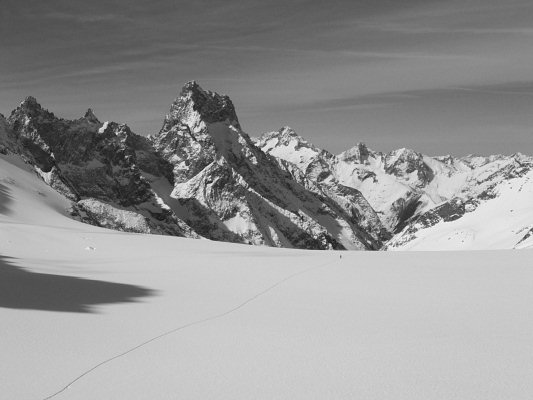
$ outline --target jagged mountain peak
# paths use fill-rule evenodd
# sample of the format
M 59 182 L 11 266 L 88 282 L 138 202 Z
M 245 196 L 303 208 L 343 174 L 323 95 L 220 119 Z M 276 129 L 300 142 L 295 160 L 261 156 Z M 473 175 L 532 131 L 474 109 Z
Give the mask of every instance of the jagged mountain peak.
M 182 86 L 181 93 L 179 94 L 183 94 L 190 91 L 196 91 L 205 92 L 196 80 L 192 80 L 187 82 Z
M 265 152 L 274 156 L 285 160 L 301 167 L 307 166 L 312 162 L 322 158 L 330 159 L 334 157 L 328 152 L 317 147 L 313 144 L 297 134 L 290 126 L 285 126 L 277 131 L 265 133 L 260 138 L 256 140 L 256 145 Z
M 20 104 L 21 107 L 36 108 L 41 108 L 41 106 L 38 102 L 35 97 L 31 96 L 27 96 Z
M 277 131 L 267 132 L 261 135 L 257 141 L 262 147 L 267 142 L 272 141 L 271 145 L 276 146 L 288 146 L 292 141 L 297 149 L 301 147 L 305 147 L 318 150 L 318 148 L 296 133 L 294 129 L 289 126 L 284 126 Z
M 100 124 L 101 123 L 94 113 L 92 109 L 90 108 L 88 108 L 83 118 L 89 122 L 92 123 L 96 124 Z
M 309 143 L 308 141 L 301 136 L 297 134 L 295 130 L 289 126 L 283 126 L 277 131 L 266 133 L 263 135 L 266 136 L 282 138 L 292 138 L 296 139 L 300 142 L 305 143 Z
M 19 120 L 20 124 L 29 119 L 35 118 L 56 119 L 55 115 L 42 107 L 35 97 L 31 96 L 27 96 L 19 105 L 18 107 L 13 110 L 7 120 L 12 124 Z
M 35 116 L 41 114 L 45 111 L 42 107 L 38 102 L 35 97 L 31 96 L 27 96 L 19 105 L 19 106 L 12 111 L 10 117 L 7 119 L 12 120 L 18 116 L 24 115 L 30 117 Z
M 279 129 L 280 130 L 274 131 L 266 132 L 260 135 L 257 139 L 258 142 L 280 137 L 284 135 L 296 135 L 296 134 L 293 129 L 288 126 L 285 126 Z
M 290 173 L 294 179 L 313 192 L 328 198 L 338 207 L 354 217 L 358 224 L 370 232 L 375 240 L 388 240 L 388 235 L 375 212 L 357 189 L 346 186 L 339 182 L 335 174 L 336 167 L 339 163 L 338 157 L 334 156 L 326 150 L 321 150 L 298 135 L 290 127 L 283 127 L 279 131 L 263 134 L 256 144 L 262 151 L 280 160 L 280 165 Z
M 396 149 L 389 152 L 388 155 L 400 157 L 405 158 L 419 158 L 422 154 L 410 148 L 401 147 L 403 148 Z
M 127 124 L 123 123 L 119 123 L 112 121 L 107 121 L 102 124 L 102 126 L 98 131 L 99 133 L 103 133 L 108 131 L 111 132 L 111 131 L 115 132 L 120 131 L 127 135 L 128 135 L 132 134 L 131 130 Z
M 192 134 L 206 131 L 206 124 L 210 123 L 223 122 L 236 128 L 241 129 L 232 101 L 227 95 L 223 95 L 207 90 L 202 89 L 197 81 L 190 81 L 183 86 L 178 97 L 173 101 L 169 112 L 166 116 L 160 133 L 167 131 L 176 126 L 187 127 Z
M 98 131 L 98 134 L 107 137 L 116 137 L 122 141 L 128 141 L 136 136 L 131 130 L 127 124 L 123 123 L 119 123 L 111 121 L 107 121 L 102 124 Z
M 533 166 L 533 158 L 519 154 L 508 155 L 453 157 L 429 157 L 411 149 L 401 148 L 387 153 L 372 151 L 363 142 L 336 156 L 319 148 L 299 135 L 289 125 L 265 134 L 253 141 L 240 127 L 233 103 L 228 96 L 203 89 L 196 80 L 185 83 L 172 103 L 160 132 L 149 138 L 138 136 L 125 124 L 99 121 L 91 108 L 77 120 L 60 119 L 40 105 L 34 97 L 27 97 L 6 120 L 0 114 L 0 153 L 20 153 L 31 163 L 46 182 L 74 201 L 74 217 L 104 226 L 130 230 L 124 219 L 135 218 L 134 231 L 152 232 L 194 236 L 194 232 L 212 239 L 278 246 L 309 248 L 379 248 L 394 232 L 404 242 L 411 239 L 421 220 L 424 227 L 456 218 L 497 197 L 505 183 L 524 178 L 519 184 L 527 186 Z M 518 226 L 521 239 L 532 227 Z
M 423 162 L 423 155 L 415 150 L 407 148 L 400 148 L 390 152 L 385 155 L 385 160 L 386 168 L 393 168 L 400 164 L 405 164 L 413 166 L 416 164 Z
M 433 170 L 425 162 L 422 154 L 411 149 L 405 148 L 402 148 L 392 151 L 385 156 L 385 171 L 390 174 L 400 177 L 407 178 L 410 174 L 415 173 L 420 185 L 424 186 L 433 179 Z
M 288 136 L 297 138 L 300 140 L 304 141 L 306 139 L 304 139 L 296 133 L 294 129 L 293 129 L 289 126 L 283 126 L 283 127 L 278 130 L 279 131 L 272 132 L 269 134 L 280 136 Z
M 213 239 L 280 246 L 311 248 L 376 248 L 379 241 L 361 228 L 356 212 L 349 208 L 342 207 L 332 200 L 326 198 L 320 190 L 314 191 L 309 188 L 314 185 L 305 178 L 294 180 L 289 165 L 265 154 L 240 128 L 233 105 L 229 97 L 202 89 L 197 82 L 189 82 L 183 88 L 179 96 L 173 103 L 160 132 L 150 140 L 158 154 L 173 166 L 174 186 L 172 197 L 177 200 L 187 215 L 186 221 L 200 234 Z M 280 136 L 291 140 L 289 145 L 277 147 L 280 151 L 297 154 L 298 160 L 315 160 L 321 152 L 297 136 L 291 128 L 284 127 L 275 133 L 277 143 Z
M 338 158 L 346 162 L 354 162 L 360 164 L 366 164 L 370 156 L 375 158 L 376 154 L 373 150 L 369 149 L 365 143 L 357 142 L 355 146 L 344 152 L 338 155 Z
M 233 104 L 228 96 L 202 89 L 196 80 L 185 84 L 171 106 L 170 111 L 166 116 L 161 131 L 149 139 L 155 148 L 168 161 L 174 164 L 174 176 L 175 182 L 181 182 L 190 179 L 219 157 L 226 157 L 239 158 L 244 154 L 253 160 L 253 144 L 248 135 L 241 130 Z

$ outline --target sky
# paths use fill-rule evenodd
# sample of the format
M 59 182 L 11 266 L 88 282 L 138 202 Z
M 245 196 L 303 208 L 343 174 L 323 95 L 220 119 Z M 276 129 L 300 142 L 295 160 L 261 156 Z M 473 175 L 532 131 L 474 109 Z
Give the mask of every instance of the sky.
M 78 118 L 90 107 L 100 119 L 127 123 L 137 134 L 157 134 L 165 113 L 185 82 L 196 79 L 203 88 L 230 95 L 244 130 L 253 137 L 286 125 L 319 147 L 338 153 L 364 141 L 373 150 L 386 151 L 405 146 L 430 155 L 444 155 L 533 153 L 533 2 L 529 0 L 330 0 L 326 2 L 314 0 L 192 0 L 91 0 L 0 0 L 0 112 L 7 116 L 25 96 L 32 95 L 46 108 L 63 118 Z

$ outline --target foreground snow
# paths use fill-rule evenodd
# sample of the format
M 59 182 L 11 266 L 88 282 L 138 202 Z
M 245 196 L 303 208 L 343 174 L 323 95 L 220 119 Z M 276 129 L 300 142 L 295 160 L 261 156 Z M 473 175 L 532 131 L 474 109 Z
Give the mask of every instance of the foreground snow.
M 16 166 L 0 159 L 0 355 L 0 397 L 12 399 L 326 399 L 530 399 L 533 389 L 530 373 L 533 368 L 533 274 L 530 251 L 393 253 L 347 252 L 322 252 L 275 249 L 162 236 L 121 233 L 81 224 L 63 216 L 68 203 L 23 165 Z

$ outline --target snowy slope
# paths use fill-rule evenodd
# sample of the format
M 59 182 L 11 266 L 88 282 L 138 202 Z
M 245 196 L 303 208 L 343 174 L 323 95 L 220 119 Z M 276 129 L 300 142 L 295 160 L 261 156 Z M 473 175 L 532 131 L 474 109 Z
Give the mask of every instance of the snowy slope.
M 127 125 L 110 122 L 101 123 L 90 108 L 82 118 L 71 120 L 62 119 L 45 109 L 32 96 L 28 97 L 6 118 L 0 115 L 0 154 L 19 154 L 32 165 L 44 181 L 73 202 L 69 212 L 71 217 L 93 225 L 130 232 L 162 234 L 286 248 L 372 250 L 391 248 L 410 248 L 412 240 L 430 236 L 427 230 L 461 218 L 502 193 L 500 189 L 513 179 L 520 178 L 533 169 L 533 158 L 518 153 L 511 156 L 430 157 L 404 147 L 387 153 L 375 152 L 361 143 L 337 156 L 318 148 L 287 127 L 252 140 L 241 128 L 232 102 L 228 96 L 202 89 L 196 81 L 184 85 L 165 118 L 160 132 L 147 138 L 134 134 Z M 518 226 L 505 224 L 508 230 L 500 235 L 502 248 L 524 247 L 526 236 L 515 240 L 522 231 L 529 238 L 528 225 Z M 476 232 L 491 233 L 494 225 L 487 214 L 485 220 L 476 225 Z
M 314 181 L 321 180 L 327 173 L 330 181 L 358 190 L 377 214 L 385 228 L 391 233 L 396 232 L 411 218 L 450 198 L 463 188 L 471 170 L 467 165 L 454 159 L 444 160 L 428 157 L 409 149 L 402 148 L 386 154 L 373 151 L 361 143 L 336 156 L 318 148 L 296 134 L 289 128 L 285 127 L 279 131 L 265 134 L 257 141 L 262 150 L 273 156 L 291 163 L 304 172 L 305 176 Z M 315 164 L 318 158 L 321 162 L 318 168 L 309 168 Z
M 203 399 L 361 399 L 398 400 L 529 399 L 533 390 L 531 353 L 533 332 L 533 271 L 529 266 L 532 253 L 507 251 L 419 253 L 353 252 L 324 252 L 266 248 L 175 237 L 117 232 L 79 223 L 64 215 L 69 203 L 36 176 L 35 172 L 17 159 L 0 155 L 0 304 L 1 335 L 0 392 L 5 399 Z
M 464 214 L 461 218 L 450 221 L 442 221 L 430 227 L 418 229 L 416 223 L 389 243 L 389 250 L 460 250 L 505 249 L 533 247 L 533 209 L 532 205 L 533 195 L 533 170 L 522 177 L 511 179 L 500 185 L 495 190 L 495 198 L 484 201 L 471 211 Z
M 4 153 L 19 154 L 33 165 L 46 183 L 73 201 L 72 216 L 90 224 L 122 230 L 197 237 L 185 223 L 177 218 L 168 207 L 158 201 L 149 184 L 143 177 L 143 173 L 150 173 L 172 179 L 169 166 L 157 156 L 145 138 L 133 134 L 126 125 L 112 122 L 100 123 L 90 108 L 82 118 L 71 120 L 60 119 L 44 108 L 32 97 L 27 97 L 10 115 L 7 120 L 0 118 L 0 144 L 4 143 Z
M 380 218 L 362 193 L 352 186 L 341 183 L 335 171 L 336 157 L 325 150 L 321 150 L 298 135 L 290 127 L 284 127 L 278 131 L 267 133 L 256 140 L 256 145 L 264 152 L 274 157 L 282 168 L 288 172 L 295 180 L 311 191 L 329 199 L 348 214 L 353 216 L 361 227 L 375 239 L 381 242 L 386 241 L 391 237 Z
M 257 140 L 258 146 L 267 153 L 294 166 L 307 178 L 320 187 L 335 185 L 353 188 L 359 192 L 382 224 L 394 236 L 385 244 L 384 249 L 463 249 L 522 248 L 528 244 L 524 237 L 532 230 L 530 218 L 533 208 L 527 175 L 533 173 L 533 158 L 519 153 L 509 156 L 496 155 L 484 157 L 471 155 L 460 159 L 451 156 L 431 157 L 403 148 L 385 154 L 368 149 L 364 144 L 358 144 L 351 149 L 336 156 L 318 148 L 299 136 L 289 128 L 285 127 L 278 131 L 265 134 Z M 512 218 L 507 218 L 505 209 L 518 209 Z M 372 215 L 372 211 L 365 211 L 363 215 Z M 440 234 L 444 239 L 436 240 Z
M 528 246 L 527 238 L 532 227 L 532 208 L 531 204 L 532 190 L 531 177 L 533 173 L 533 158 L 520 154 L 509 156 L 492 156 L 488 157 L 470 156 L 460 161 L 471 170 L 449 177 L 464 182 L 452 193 L 453 197 L 431 208 L 423 210 L 404 227 L 387 245 L 387 249 L 431 249 L 435 250 L 448 249 L 500 249 L 523 248 Z
M 195 81 L 186 84 L 172 104 L 159 133 L 150 139 L 158 153 L 173 167 L 174 187 L 171 197 L 177 200 L 186 222 L 201 235 L 210 239 L 269 246 L 315 249 L 378 249 L 382 244 L 382 239 L 369 224 L 364 224 L 353 214 L 350 206 L 341 206 L 327 194 L 311 190 L 306 179 L 296 179 L 274 160 L 259 149 L 241 128 L 233 105 L 228 96 L 218 94 L 201 88 Z
M 88 224 L 130 232 L 164 234 L 269 246 L 314 249 L 353 249 L 364 250 L 379 249 L 389 236 L 382 234 L 383 229 L 377 216 L 369 219 L 360 218 L 359 207 L 371 208 L 359 193 L 349 189 L 322 191 L 310 190 L 308 179 L 300 176 L 298 180 L 255 146 L 247 134 L 240 127 L 234 107 L 229 97 L 205 90 L 193 81 L 186 84 L 172 104 L 159 133 L 149 138 L 134 134 L 127 125 L 110 122 L 101 123 L 90 108 L 82 118 L 71 120 L 62 119 L 45 109 L 30 95 L 6 119 L 0 116 L 0 152 L 19 154 L 34 166 L 46 183 L 73 201 L 71 216 Z

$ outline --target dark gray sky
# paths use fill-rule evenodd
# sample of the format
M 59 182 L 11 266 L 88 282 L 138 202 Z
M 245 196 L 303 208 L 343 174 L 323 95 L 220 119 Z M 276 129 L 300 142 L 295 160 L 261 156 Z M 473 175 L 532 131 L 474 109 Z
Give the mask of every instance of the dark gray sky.
M 243 127 L 252 137 L 288 125 L 319 146 L 337 153 L 361 141 L 380 151 L 406 146 L 429 154 L 510 153 L 518 151 L 533 154 L 533 2 L 529 0 L 348 0 L 344 1 L 268 0 L 202 0 L 186 1 L 164 0 L 37 0 L 2 0 L 0 11 L 0 112 L 7 114 L 27 95 L 33 95 L 47 108 L 64 118 L 76 118 L 91 106 L 100 119 L 126 122 L 139 134 L 157 133 L 168 107 L 186 81 L 196 79 L 205 88 L 231 95 Z

